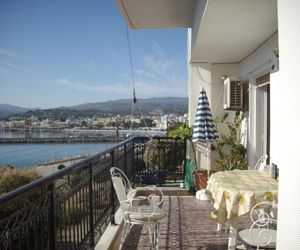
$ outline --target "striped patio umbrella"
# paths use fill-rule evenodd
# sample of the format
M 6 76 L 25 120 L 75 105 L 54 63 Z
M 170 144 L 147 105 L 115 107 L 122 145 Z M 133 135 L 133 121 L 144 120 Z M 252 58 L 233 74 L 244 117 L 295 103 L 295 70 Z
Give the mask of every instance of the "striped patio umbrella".
M 218 140 L 219 138 L 212 116 L 207 97 L 205 90 L 202 88 L 199 95 L 198 99 L 198 103 L 196 117 L 194 125 L 193 132 L 192 141 L 195 142 L 199 141 L 207 144 L 207 152 L 208 166 L 208 170 L 210 170 L 210 154 L 211 142 Z
M 193 133 L 192 141 L 195 142 L 199 141 L 204 142 L 211 142 L 215 141 L 219 139 L 219 136 L 216 130 L 216 128 L 213 120 L 206 93 L 204 89 L 202 89 L 199 94 L 197 110 Z

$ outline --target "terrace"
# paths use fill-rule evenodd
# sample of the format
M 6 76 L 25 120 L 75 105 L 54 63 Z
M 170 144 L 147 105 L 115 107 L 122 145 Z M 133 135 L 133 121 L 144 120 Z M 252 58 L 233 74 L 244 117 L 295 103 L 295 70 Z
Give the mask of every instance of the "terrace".
M 182 181 L 184 174 L 185 141 L 178 138 L 152 138 L 156 146 L 149 151 L 150 145 L 148 145 L 148 160 L 144 156 L 147 149 L 146 145 L 150 138 L 145 137 L 134 137 L 120 143 L 112 148 L 48 176 L 41 178 L 0 197 L 0 208 L 1 212 L 0 225 L 0 235 L 1 249 L 94 249 L 97 243 L 110 223 L 115 224 L 115 213 L 119 206 L 111 183 L 109 169 L 114 166 L 123 170 L 129 177 L 133 181 L 140 185 L 145 183 L 158 184 L 168 183 L 169 185 L 178 184 Z M 150 174 L 156 172 L 155 176 Z
M 212 207 L 210 202 L 197 200 L 196 198 L 185 191 L 176 189 L 172 190 L 163 188 L 164 198 L 164 203 L 163 208 L 168 214 L 167 218 L 162 222 L 160 226 L 159 249 L 198 249 L 215 250 L 228 249 L 228 244 L 229 232 L 225 230 L 218 232 L 216 222 L 212 220 L 210 215 Z M 128 235 L 121 249 L 123 250 L 136 249 L 151 249 L 151 244 L 149 238 L 149 233 L 146 227 L 135 225 Z M 250 227 L 249 215 L 245 215 L 240 218 L 239 225 L 241 229 Z M 113 244 L 111 245 L 111 249 L 117 249 L 119 242 L 118 240 Z

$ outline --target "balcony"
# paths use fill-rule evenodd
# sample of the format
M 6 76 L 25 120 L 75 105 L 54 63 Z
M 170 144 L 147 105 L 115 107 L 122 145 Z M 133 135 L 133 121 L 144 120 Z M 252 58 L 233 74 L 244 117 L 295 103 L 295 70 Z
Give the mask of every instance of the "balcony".
M 219 232 L 217 230 L 217 225 L 215 221 L 211 219 L 211 212 L 212 206 L 210 202 L 197 200 L 194 196 L 190 195 L 187 191 L 181 190 L 174 188 L 162 188 L 164 195 L 164 209 L 168 214 L 167 218 L 162 222 L 160 226 L 159 249 L 180 249 L 189 250 L 196 249 L 215 250 L 228 249 L 228 245 L 229 233 L 227 229 Z M 148 229 L 145 226 L 135 225 L 127 236 L 121 250 L 142 249 L 150 249 L 151 244 L 150 242 Z M 239 222 L 239 228 L 242 229 L 249 228 L 251 224 L 248 213 L 240 217 Z M 120 235 L 116 235 L 108 249 L 118 249 Z M 98 249 L 103 249 L 100 245 Z M 144 195 L 141 191 L 140 195 Z
M 154 184 L 171 186 L 175 183 L 178 187 L 184 176 L 185 141 L 178 138 L 153 138 L 149 143 L 150 137 L 134 137 L 122 142 L 111 148 L 83 161 L 45 177 L 32 182 L 5 195 L 0 198 L 0 249 L 94 249 L 97 243 L 110 223 L 115 223 L 115 214 L 119 205 L 111 183 L 109 169 L 114 166 L 121 169 L 126 173 L 130 180 L 137 185 Z

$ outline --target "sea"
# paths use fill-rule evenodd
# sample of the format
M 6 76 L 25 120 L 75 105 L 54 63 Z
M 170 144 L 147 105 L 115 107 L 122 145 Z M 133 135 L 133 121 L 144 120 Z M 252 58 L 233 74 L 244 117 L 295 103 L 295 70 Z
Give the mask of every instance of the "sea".
M 114 142 L 101 142 L 97 143 L 68 143 L 64 144 L 60 143 L 56 144 L 0 144 L 0 166 L 9 164 L 18 168 L 22 168 L 40 164 L 51 161 L 74 157 L 82 155 L 93 155 L 112 147 L 117 143 Z M 116 135 L 116 130 L 78 130 L 74 129 L 68 130 L 60 130 L 42 129 L 27 131 L 23 130 L 15 131 L 9 131 L 1 129 L 0 132 L 0 138 L 24 138 L 28 137 L 35 138 L 46 138 L 69 137 L 76 137 L 84 135 Z M 137 131 L 132 134 L 139 135 L 144 135 L 149 134 L 150 131 L 145 132 L 141 131 Z M 153 135 L 164 135 L 165 132 L 161 133 L 160 131 L 155 131 L 150 133 Z M 125 135 L 133 131 L 124 131 L 120 130 L 119 135 Z

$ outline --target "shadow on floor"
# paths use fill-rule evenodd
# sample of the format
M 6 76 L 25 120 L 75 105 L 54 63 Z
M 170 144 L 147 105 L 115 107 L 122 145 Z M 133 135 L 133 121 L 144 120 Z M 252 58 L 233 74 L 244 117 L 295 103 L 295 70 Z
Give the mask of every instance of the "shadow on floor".
M 217 232 L 216 230 L 217 226 L 216 222 L 212 220 L 210 216 L 211 206 L 210 202 L 197 200 L 194 196 L 164 196 L 164 208 L 168 213 L 167 218 L 162 222 L 160 226 L 159 249 L 202 250 L 216 250 L 227 249 L 228 239 L 229 235 L 225 231 Z M 122 250 L 146 249 L 150 249 L 150 240 L 148 230 L 147 228 L 136 224 L 128 235 L 122 248 Z

